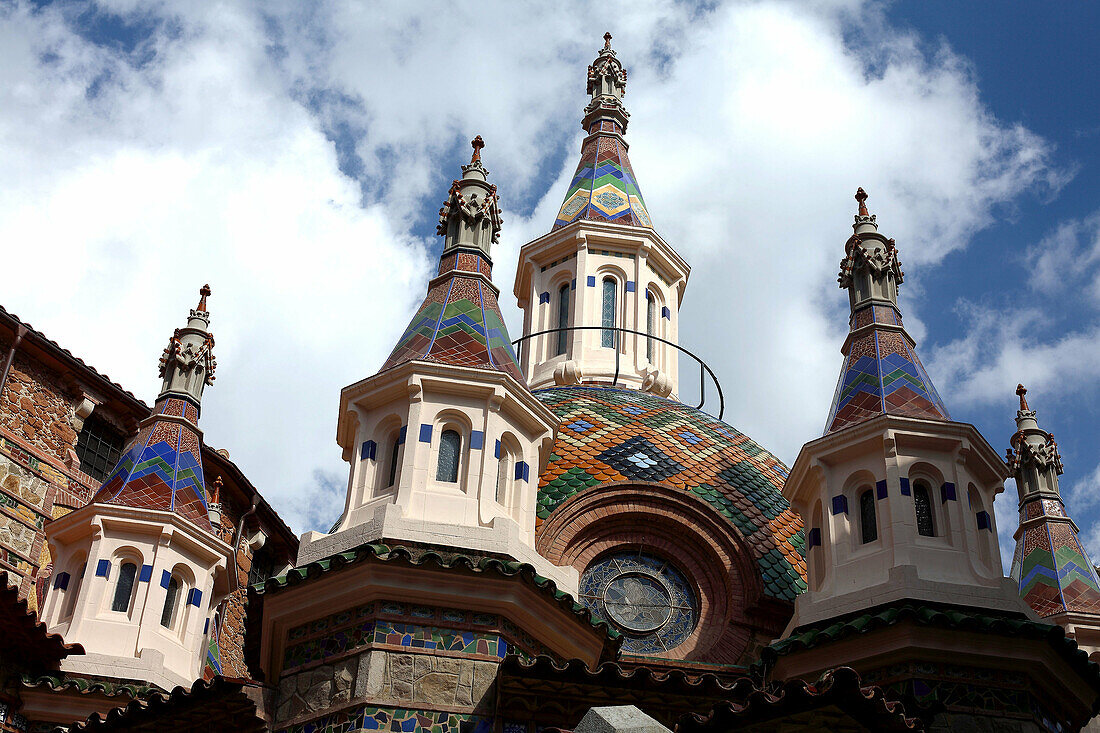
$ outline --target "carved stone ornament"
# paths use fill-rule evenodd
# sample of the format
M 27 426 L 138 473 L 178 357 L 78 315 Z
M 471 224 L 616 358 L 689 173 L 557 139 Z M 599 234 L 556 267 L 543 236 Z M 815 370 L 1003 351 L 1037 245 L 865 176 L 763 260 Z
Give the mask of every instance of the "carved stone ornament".
M 439 211 L 439 221 L 436 234 L 446 236 L 450 220 L 454 216 L 460 217 L 471 226 L 485 219 L 489 219 L 491 226 L 491 243 L 498 243 L 502 222 L 497 205 L 499 200 L 496 185 L 490 185 L 488 195 L 480 198 L 475 190 L 467 200 L 462 191 L 462 181 L 454 180 L 447 199 Z M 480 160 L 473 164 L 480 167 Z
M 206 385 L 212 385 L 215 379 L 216 359 L 211 352 L 214 344 L 213 334 L 206 334 L 204 341 L 198 346 L 192 343 L 182 344 L 180 336 L 182 329 L 176 329 L 162 355 L 159 364 L 159 376 L 164 378 L 170 368 L 176 369 L 180 372 L 186 374 L 198 368 L 203 370 L 203 378 Z
M 1051 468 L 1055 470 L 1057 475 L 1063 474 L 1064 470 L 1057 444 L 1052 435 L 1043 443 L 1037 446 L 1025 441 L 1022 434 L 1017 434 L 1013 440 L 1015 451 L 1010 449 L 1007 462 L 1012 470 L 1016 471 L 1025 466 L 1034 465 L 1041 471 L 1045 471 Z
M 840 287 L 845 289 L 851 286 L 853 273 L 857 270 L 868 269 L 876 279 L 889 272 L 893 274 L 896 284 L 900 285 L 904 281 L 904 277 L 894 240 L 888 239 L 883 249 L 865 247 L 863 241 L 857 236 L 852 236 L 846 244 L 846 256 L 841 260 L 838 281 Z

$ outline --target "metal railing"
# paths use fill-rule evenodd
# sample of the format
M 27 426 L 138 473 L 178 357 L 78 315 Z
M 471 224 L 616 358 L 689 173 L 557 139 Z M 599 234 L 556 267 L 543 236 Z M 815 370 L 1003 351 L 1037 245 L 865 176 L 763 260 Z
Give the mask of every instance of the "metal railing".
M 518 349 L 521 344 L 532 338 L 543 335 L 581 330 L 612 331 L 618 333 L 630 333 L 671 346 L 695 360 L 700 365 L 700 401 L 696 408 L 701 410 L 706 400 L 706 379 L 708 375 L 716 388 L 720 405 L 718 419 L 722 421 L 724 414 L 724 395 L 720 384 L 712 370 L 703 360 L 689 350 L 671 341 L 638 330 L 619 327 L 593 326 L 571 326 L 543 330 L 522 336 L 512 342 L 512 346 Z M 615 369 L 613 381 L 611 386 L 616 386 L 619 381 L 621 352 L 617 342 L 613 348 L 615 353 Z

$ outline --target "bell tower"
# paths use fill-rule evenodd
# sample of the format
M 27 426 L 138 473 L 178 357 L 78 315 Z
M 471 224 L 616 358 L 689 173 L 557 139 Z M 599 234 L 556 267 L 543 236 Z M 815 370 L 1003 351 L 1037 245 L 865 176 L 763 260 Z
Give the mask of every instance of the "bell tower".
M 523 246 L 513 291 L 524 314 L 524 334 L 532 335 L 520 348 L 523 371 L 531 388 L 587 383 L 624 385 L 666 396 L 677 392 L 678 367 L 677 350 L 664 342 L 677 343 L 678 312 L 691 268 L 653 227 L 627 154 L 629 146 L 625 138 L 629 116 L 623 104 L 627 74 L 611 45 L 611 33 L 587 72 L 587 90 L 591 98 L 583 113 L 582 126 L 587 133 L 581 145 L 581 158 L 551 232 Z

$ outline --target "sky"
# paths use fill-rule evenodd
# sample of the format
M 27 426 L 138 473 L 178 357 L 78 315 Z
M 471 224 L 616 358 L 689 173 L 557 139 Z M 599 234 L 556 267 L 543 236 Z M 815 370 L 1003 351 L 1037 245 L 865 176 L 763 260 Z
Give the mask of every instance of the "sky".
M 1056 433 L 1064 458 L 1063 494 L 1095 559 L 1100 555 L 1100 430 L 1095 420 L 1100 374 L 1100 94 L 1091 70 L 1100 66 L 1092 31 L 1100 22 L 1100 6 L 1089 4 L 822 1 L 525 3 L 184 2 L 120 0 L 91 3 L 0 0 L 0 241 L 5 273 L 0 303 L 151 404 L 159 388 L 156 364 L 165 339 L 194 306 L 198 287 L 208 281 L 219 370 L 204 398 L 202 425 L 208 443 L 225 448 L 296 532 L 327 530 L 342 510 L 347 473 L 335 440 L 339 389 L 376 372 L 421 301 L 441 245 L 434 232 L 438 208 L 477 134 L 486 140 L 483 160 L 500 192 L 505 223 L 493 273 L 514 338 L 522 321 L 511 292 L 519 246 L 549 230 L 579 156 L 586 70 L 608 30 L 627 70 L 630 156 L 656 228 L 694 267 L 681 308 L 680 341 L 712 365 L 728 397 L 725 419 L 791 464 L 802 444 L 821 434 L 839 371 L 848 305 L 835 279 L 861 185 L 883 233 L 896 239 L 906 275 L 899 302 L 929 372 L 955 419 L 975 424 L 1000 453 L 1014 431 L 1015 385 L 1024 382 L 1042 425 Z M 1011 556 L 1017 497 L 1011 481 L 996 506 L 1003 556 Z M 686 377 L 680 396 L 692 402 L 698 387 Z

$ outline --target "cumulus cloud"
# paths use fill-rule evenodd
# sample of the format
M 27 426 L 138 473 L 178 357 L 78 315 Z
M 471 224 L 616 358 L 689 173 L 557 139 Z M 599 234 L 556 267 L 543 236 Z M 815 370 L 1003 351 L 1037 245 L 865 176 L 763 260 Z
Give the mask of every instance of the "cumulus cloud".
M 12 268 L 41 275 L 6 282 L 4 303 L 148 400 L 156 393 L 154 363 L 167 333 L 184 316 L 198 285 L 209 279 L 221 370 L 205 402 L 204 427 L 212 444 L 225 446 L 297 530 L 324 529 L 340 512 L 342 465 L 333 438 L 339 387 L 376 371 L 423 294 L 432 252 L 431 221 L 473 134 L 486 137 L 485 161 L 502 193 L 507 219 L 495 277 L 507 297 L 520 244 L 548 230 L 578 158 L 585 69 L 609 28 L 629 73 L 630 154 L 657 229 L 695 266 L 682 309 L 681 339 L 714 365 L 727 391 L 727 419 L 788 460 L 822 428 L 839 366 L 847 303 L 834 281 L 859 184 L 867 188 L 884 234 L 896 238 L 910 271 L 903 303 L 919 325 L 920 265 L 938 261 L 991 221 L 994 209 L 1033 189 L 1055 190 L 1063 179 L 1049 164 L 1049 144 L 1023 127 L 1003 123 L 988 112 L 965 60 L 889 26 L 876 9 L 853 1 L 812 6 L 782 2 L 730 3 L 701 9 L 666 1 L 622 7 L 592 4 L 566 14 L 552 4 L 437 5 L 429 9 L 409 3 L 216 5 L 181 3 L 100 5 L 95 19 L 69 6 L 6 5 L 0 12 L 0 170 L 15 172 L 0 179 L 0 232 Z M 936 370 L 965 385 L 978 360 L 959 343 Z M 94 30 L 104 24 L 121 29 L 113 42 Z M 506 315 L 518 333 L 516 306 L 505 296 Z M 687 378 L 680 392 L 689 401 L 696 390 Z

